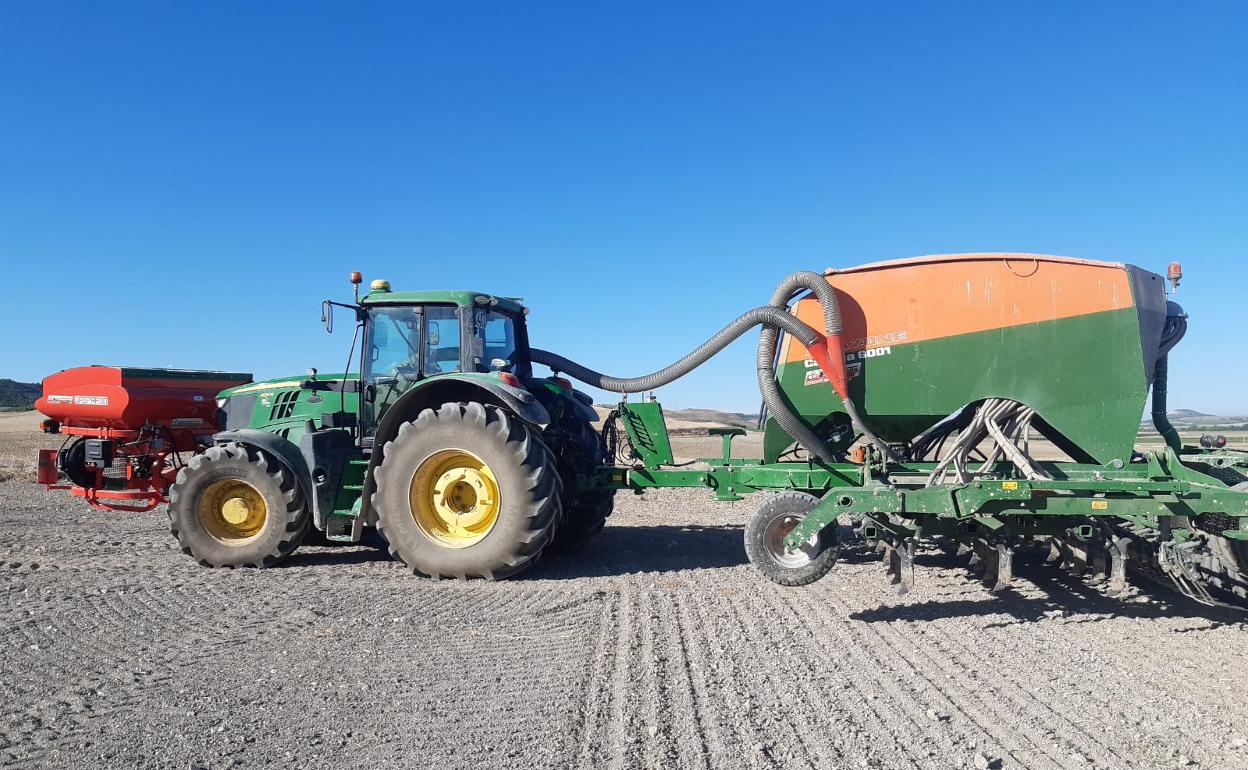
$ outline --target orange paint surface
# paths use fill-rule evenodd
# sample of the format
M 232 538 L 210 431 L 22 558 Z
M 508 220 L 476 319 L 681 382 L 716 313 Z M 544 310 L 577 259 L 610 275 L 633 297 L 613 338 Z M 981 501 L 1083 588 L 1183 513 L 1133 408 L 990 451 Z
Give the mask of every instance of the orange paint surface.
M 844 326 L 843 340 L 845 352 L 938 339 L 945 337 L 1133 307 L 1134 303 L 1128 272 L 1124 265 L 1031 254 L 959 254 L 877 263 L 826 274 L 837 292 Z M 809 297 L 796 304 L 797 317 L 822 332 L 822 315 L 817 300 Z M 805 347 L 786 335 L 781 360 L 787 363 L 810 358 Z

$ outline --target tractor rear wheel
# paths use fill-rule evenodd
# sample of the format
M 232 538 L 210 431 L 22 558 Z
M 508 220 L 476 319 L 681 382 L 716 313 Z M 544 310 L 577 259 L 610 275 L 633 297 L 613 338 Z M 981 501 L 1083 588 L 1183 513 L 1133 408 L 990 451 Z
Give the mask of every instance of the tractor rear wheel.
M 573 430 L 561 433 L 562 442 L 556 445 L 559 469 L 564 482 L 563 511 L 562 520 L 550 548 L 561 552 L 574 550 L 582 546 L 603 530 L 607 519 L 613 511 L 615 490 L 608 487 L 601 487 L 575 494 L 569 492 L 569 488 L 580 478 L 592 477 L 603 463 L 603 452 L 600 436 L 589 422 L 579 422 Z
M 819 504 L 819 499 L 809 494 L 793 491 L 771 494 L 753 513 L 745 527 L 745 549 L 750 562 L 763 576 L 776 583 L 787 586 L 800 586 L 815 582 L 833 568 L 838 554 L 836 525 L 829 526 L 795 551 L 787 552 L 784 545 L 785 537 Z
M 413 421 L 404 423 L 384 448 L 384 458 L 375 472 L 375 489 L 371 502 L 378 513 L 378 530 L 389 544 L 389 552 L 414 572 L 432 577 L 500 579 L 518 573 L 536 560 L 549 541 L 560 518 L 561 479 L 549 453 L 537 433 L 499 407 L 471 402 L 443 404 L 437 411 L 426 409 Z
M 303 542 L 311 518 L 300 486 L 286 466 L 254 448 L 232 443 L 213 447 L 193 457 L 179 473 L 171 488 L 168 509 L 172 532 L 185 552 L 204 565 L 214 567 L 269 567 L 290 555 Z
M 560 551 L 569 551 L 581 547 L 603 530 L 607 519 L 614 510 L 614 490 L 607 489 L 580 498 L 574 502 L 567 502 L 563 520 L 555 538 L 552 547 Z

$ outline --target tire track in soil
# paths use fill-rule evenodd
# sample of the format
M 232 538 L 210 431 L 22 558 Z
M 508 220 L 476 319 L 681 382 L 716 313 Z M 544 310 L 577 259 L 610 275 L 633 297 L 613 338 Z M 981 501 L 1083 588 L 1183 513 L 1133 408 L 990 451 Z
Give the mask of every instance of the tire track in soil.
M 630 740 L 636 740 L 645 767 L 654 770 L 663 767 L 664 754 L 670 746 L 671 736 L 663 727 L 662 717 L 667 710 L 666 691 L 659 681 L 659 673 L 663 662 L 657 648 L 653 620 L 655 615 L 653 589 L 638 591 L 638 635 L 640 643 L 636 653 L 634 670 L 640 691 L 634 699 L 635 708 L 630 709 L 629 732 Z
M 787 639 L 772 637 L 769 632 L 775 624 L 759 623 L 746 616 L 742 609 L 739 591 L 734 590 L 722 597 L 724 609 L 732 618 L 723 638 L 730 638 L 735 629 L 737 641 L 745 643 L 741 654 L 728 656 L 734 663 L 733 679 L 760 685 L 759 689 L 768 694 L 767 708 L 756 707 L 748 693 L 745 697 L 750 723 L 758 728 L 756 742 L 749 748 L 773 766 L 782 761 L 786 764 L 794 759 L 806 767 L 820 767 L 831 757 L 839 757 L 842 753 L 830 737 L 836 730 L 829 730 L 825 720 L 841 713 L 840 705 L 823 699 L 817 708 L 786 696 L 795 679 L 801 679 L 793 672 L 782 668 L 783 678 L 777 673 L 777 651 L 788 648 Z M 738 667 L 735 662 L 741 658 L 756 665 L 753 670 Z M 777 757 L 785 737 L 793 739 L 783 744 L 784 757 Z
M 577 767 L 589 770 L 600 766 L 593 761 L 596 757 L 596 741 L 605 731 L 605 725 L 610 721 L 611 699 L 609 683 L 613 676 L 616 660 L 615 649 L 611 642 L 618 634 L 621 596 L 615 592 L 604 604 L 600 612 L 598 633 L 595 638 L 584 689 L 583 705 L 574 726 L 579 739 L 576 762 Z
M 881 644 L 892 652 L 877 658 L 898 678 L 919 682 L 929 698 L 922 704 L 940 713 L 952 712 L 961 716 L 979 735 L 964 734 L 962 743 L 1005 753 L 1021 767 L 1086 769 L 1086 763 L 1055 753 L 1049 746 L 1046 734 L 1034 726 L 1051 724 L 1043 719 L 1019 720 L 1017 710 L 983 696 L 984 684 L 967 675 L 969 664 L 978 662 L 981 658 L 973 653 L 965 657 L 951 656 L 952 660 L 933 655 L 921 645 L 900 643 L 898 635 L 889 623 L 863 624 L 848 619 L 853 609 L 835 594 L 828 592 L 828 602 L 846 616 L 846 622 L 832 624 L 821 618 L 821 624 L 834 629 L 840 627 L 848 634 L 850 646 L 871 648 Z M 950 689 L 933 680 L 926 672 L 937 669 L 955 684 L 956 689 Z M 1022 740 L 1029 742 L 1033 749 L 1020 744 Z M 919 660 L 926 660 L 928 665 L 918 665 Z M 951 719 L 946 725 L 952 725 L 956 720 Z M 1021 705 L 1026 708 L 1028 698 Z
M 1033 718 L 1021 720 L 1021 730 L 1036 747 L 1059 762 L 1064 759 L 1066 765 L 1077 768 L 1087 766 L 1082 760 L 1068 756 L 1059 758 L 1045 747 L 1042 732 L 1039 739 L 1030 724 L 1049 725 L 1053 735 L 1066 742 L 1070 749 L 1079 751 L 1081 755 L 1106 753 L 1120 767 L 1130 766 L 1110 744 L 1091 731 L 1045 703 L 1014 678 L 1009 667 L 996 667 L 989 658 L 944 630 L 938 621 L 925 629 L 926 640 L 933 643 L 932 636 L 946 640 L 946 644 L 940 646 L 948 655 L 933 655 L 928 645 L 917 644 L 895 629 L 891 620 L 876 624 L 883 629 L 879 636 L 893 640 L 886 643 L 901 655 L 905 655 L 904 648 L 909 648 L 915 657 L 925 659 L 948 675 L 952 675 L 968 693 L 987 690 L 1012 704 L 1007 713 L 1020 714 L 1030 713 Z M 992 668 L 991 684 L 967 673 L 972 666 L 986 666 Z M 846 612 L 852 611 L 839 597 L 832 596 L 832 602 Z M 1012 656 L 1014 660 L 1025 660 L 1021 650 L 1018 655 Z M 997 710 L 1004 713 L 1008 707 L 1003 703 Z M 964 661 L 966 665 L 956 665 L 950 661 Z M 1056 728 L 1064 724 L 1068 729 L 1060 731 Z M 1097 748 L 1089 750 L 1089 743 Z
M 693 626 L 689 620 L 689 612 L 682 593 L 674 593 L 669 598 L 671 611 L 669 617 L 676 630 L 674 635 L 676 651 L 680 661 L 679 677 L 682 681 L 685 689 L 682 700 L 687 699 L 687 716 L 695 739 L 692 764 L 682 763 L 682 767 L 699 767 L 707 770 L 727 766 L 728 756 L 717 730 L 707 728 L 706 715 L 714 713 L 716 705 L 708 686 L 705 675 L 706 658 L 695 654 L 693 636 Z
M 1029 739 L 1035 750 L 1024 748 L 1005 726 L 1010 723 L 1011 713 L 990 699 L 982 698 L 977 688 L 967 688 L 957 681 L 963 697 L 959 699 L 957 691 L 948 691 L 946 684 L 934 679 L 927 673 L 931 668 L 917 664 L 920 656 L 909 655 L 890 641 L 885 632 L 893 629 L 877 630 L 871 625 L 871 633 L 866 633 L 865 626 L 849 618 L 851 609 L 833 594 L 829 602 L 847 616 L 844 620 L 820 619 L 820 624 L 828 628 L 845 630 L 847 644 L 873 649 L 883 643 L 892 653 L 876 657 L 896 675 L 889 679 L 904 679 L 915 683 L 916 713 L 926 713 L 925 706 L 948 718 L 931 721 L 931 729 L 958 729 L 964 720 L 971 732 L 964 731 L 951 743 L 968 746 L 986 745 L 997 751 L 1003 751 L 1021 767 L 1036 763 L 1037 759 L 1023 760 L 1022 755 L 1040 755 L 1040 766 L 1062 766 L 1061 759 L 1051 755 L 1033 736 Z M 940 668 L 947 676 L 949 668 Z
M 846 700 L 837 702 L 852 714 L 871 715 L 870 722 L 858 720 L 851 721 L 846 734 L 865 761 L 879 760 L 881 744 L 874 735 L 885 730 L 893 735 L 892 740 L 886 745 L 896 753 L 904 746 L 925 745 L 928 739 L 925 731 L 922 739 L 917 740 L 891 727 L 898 713 L 897 708 L 906 706 L 906 700 L 893 697 L 893 702 L 879 702 L 879 692 L 886 692 L 880 684 L 883 680 L 876 674 L 883 666 L 873 662 L 873 657 L 860 657 L 859 660 L 868 660 L 867 667 L 875 686 L 865 686 L 853 676 L 857 671 L 845 672 L 850 675 L 841 682 L 842 688 L 838 694 Z M 785 618 L 793 622 L 791 633 L 809 649 L 811 659 L 829 662 L 837 666 L 836 673 L 841 674 L 840 665 L 847 655 L 860 655 L 860 651 L 840 647 L 825 635 L 815 632 L 805 616 L 811 608 L 800 609 L 780 601 L 773 594 L 763 598 L 769 613 L 778 618 Z M 897 766 L 902 763 L 916 765 L 929 761 L 927 755 L 917 756 L 912 750 L 891 756 L 887 766 Z M 912 721 L 912 726 L 926 731 L 927 726 Z M 863 735 L 867 737 L 866 741 L 860 740 Z
M 1011 704 L 992 705 L 983 697 L 973 696 L 999 714 L 1010 715 L 1030 712 L 1035 718 L 1021 721 L 1024 729 L 1020 730 L 1041 752 L 1059 762 L 1075 768 L 1087 767 L 1083 760 L 1069 755 L 1061 756 L 1045 746 L 1054 739 L 1041 732 L 1041 737 L 1049 737 L 1047 742 L 1037 738 L 1034 730 L 1028 729 L 1033 724 L 1052 726 L 1065 724 L 1069 728 L 1064 734 L 1053 728 L 1050 735 L 1065 741 L 1069 749 L 1079 751 L 1080 755 L 1105 753 L 1120 766 L 1126 767 L 1130 764 L 1118 754 L 1114 746 L 1101 739 L 1096 728 L 1089 729 L 1049 706 L 1015 678 L 1013 665 L 1003 669 L 995 665 L 990 658 L 944 630 L 942 622 L 938 620 L 924 625 L 923 637 L 926 644 L 920 644 L 895 628 L 895 621 L 884 621 L 870 624 L 881 628 L 880 636 L 893 640 L 889 645 L 904 658 L 907 647 L 917 659 L 924 659 L 953 679 L 968 693 L 976 693 L 987 689 L 987 683 L 967 673 L 976 665 L 992 667 L 994 684 L 989 691 L 1001 696 Z M 854 610 L 838 596 L 831 595 L 831 602 L 847 614 Z M 1024 660 L 1029 649 L 1010 656 L 1012 660 Z M 938 646 L 946 655 L 933 654 L 932 645 Z M 933 640 L 933 636 L 948 641 L 943 647 Z M 991 602 L 985 600 L 985 613 L 991 613 Z M 1088 744 L 1098 747 L 1089 751 Z
M 925 641 L 948 656 L 936 655 L 908 638 L 906 634 L 894 631 L 895 637 L 930 659 L 939 661 L 968 658 L 989 669 L 992 680 L 1008 686 L 994 688 L 1013 702 L 1031 710 L 1040 723 L 1052 726 L 1066 724 L 1071 730 L 1052 730 L 1054 739 L 1064 741 L 1069 749 L 1082 755 L 1106 753 L 1117 767 L 1133 767 L 1133 761 L 1120 755 L 1116 747 L 1102 739 L 1101 725 L 1115 723 L 1121 716 L 1121 711 L 1109 707 L 1116 700 L 1106 691 L 1088 692 L 1088 697 L 1081 701 L 1081 713 L 1091 710 L 1100 711 L 1100 717 L 1088 719 L 1086 726 L 1054 708 L 1048 706 L 1047 701 L 1060 701 L 1071 691 L 1086 689 L 1086 679 L 1091 673 L 1080 667 L 1061 665 L 1040 670 L 1030 669 L 1029 674 L 1036 684 L 1029 685 L 1020 680 L 1016 665 L 998 663 L 1001 654 L 986 655 L 965 643 L 959 635 L 947 632 L 939 622 L 924 628 Z M 1164 712 L 1163 703 L 1173 699 L 1173 693 L 1158 690 L 1152 695 L 1146 695 L 1147 683 L 1139 682 L 1143 687 L 1125 694 L 1127 700 L 1154 707 Z M 1165 726 L 1165 732 L 1175 732 L 1189 737 L 1187 754 L 1200 759 L 1204 753 L 1200 746 L 1201 736 L 1190 731 L 1180 722 Z M 1019 661 L 1030 650 L 1008 651 L 1008 645 L 1016 645 L 1017 641 L 994 634 L 998 643 L 992 646 L 994 654 L 1005 648 L 1008 660 Z M 1158 714 L 1145 712 L 1137 729 L 1146 730 L 1157 718 Z M 1051 684 L 1056 680 L 1062 681 L 1066 694 Z M 1043 656 L 1035 656 L 1037 665 L 1044 665 L 1048 660 Z M 1236 723 L 1224 721 L 1223 726 L 1229 731 L 1236 727 Z M 1068 663 L 1072 658 L 1068 654 L 1060 659 Z M 1070 678 L 1078 672 L 1082 680 Z M 1080 760 L 1074 760 L 1074 766 L 1081 767 Z M 882 624 L 891 627 L 894 621 Z M 1158 737 L 1174 739 L 1164 734 Z
M 788 639 L 793 641 L 795 629 L 801 629 L 806 640 L 802 642 L 808 653 L 802 656 L 807 660 L 827 662 L 838 667 L 847 653 L 855 656 L 862 665 L 843 681 L 844 687 L 837 695 L 848 697 L 856 705 L 847 708 L 845 703 L 821 691 L 810 695 L 810 700 L 819 704 L 819 711 L 826 714 L 844 710 L 850 715 L 870 716 L 865 720 L 846 718 L 846 732 L 855 739 L 867 735 L 865 740 L 853 740 L 861 762 L 886 762 L 885 766 L 891 768 L 903 767 L 920 768 L 927 757 L 917 757 L 905 747 L 925 744 L 925 727 L 908 715 L 905 707 L 909 700 L 897 690 L 896 683 L 878 675 L 882 664 L 862 648 L 845 649 L 832 644 L 828 639 L 811 632 L 805 614 L 792 605 L 781 607 L 763 597 L 748 597 L 753 613 L 746 613 L 743 608 L 737 611 L 744 617 L 761 612 L 760 617 L 783 618 L 788 615 L 797 625 L 781 624 L 788 632 Z M 769 585 L 764 587 L 763 593 L 774 598 L 775 592 L 793 590 L 806 594 L 809 589 L 784 589 Z M 865 671 L 874 684 L 865 687 L 853 674 L 861 676 Z M 887 741 L 878 741 L 877 736 L 882 732 L 892 736 Z
M 718 602 L 721 597 L 711 595 L 712 588 L 699 593 L 698 617 L 690 619 L 691 611 L 686 600 L 680 603 L 685 616 L 685 627 L 690 630 L 686 638 L 693 656 L 709 663 L 703 671 L 704 690 L 707 694 L 707 711 L 702 717 L 703 724 L 713 723 L 706 733 L 715 737 L 707 742 L 720 747 L 720 757 L 717 762 L 717 767 L 733 767 L 765 765 L 776 766 L 769 756 L 761 757 L 754 752 L 752 747 L 763 741 L 765 736 L 755 725 L 748 693 L 744 686 L 748 673 L 740 669 L 735 656 L 720 655 L 711 635 L 711 628 L 719 639 L 729 638 L 708 615 L 707 608 L 712 602 Z
M 0 747 L 10 754 L 12 761 L 30 762 L 41 759 L 50 751 L 83 737 L 91 720 L 127 714 L 136 702 L 135 692 L 124 685 L 134 676 L 130 671 L 104 666 L 86 667 L 75 653 L 85 648 L 94 652 L 87 660 L 103 660 L 116 650 L 96 644 L 75 645 L 53 620 L 32 618 L 18 630 L 23 640 L 6 656 L 0 671 L 3 675 L 5 703 L 31 702 L 25 710 L 9 709 L 0 728 Z M 58 682 L 54 694 L 38 691 L 47 682 Z M 20 745 L 24 753 L 13 750 Z
M 610 645 L 609 664 L 601 668 L 597 687 L 590 687 L 601 695 L 601 706 L 590 713 L 599 717 L 592 721 L 587 720 L 580 755 L 580 766 L 588 768 L 607 768 L 617 770 L 627 767 L 630 754 L 628 715 L 630 687 L 629 672 L 636 664 L 634 652 L 637 640 L 635 619 L 637 615 L 636 587 L 630 579 L 622 586 L 614 604 L 610 626 L 615 630 L 614 644 Z
M 68 765 L 76 760 L 114 766 L 257 766 L 290 752 L 305 764 L 348 767 L 409 766 L 437 759 L 448 767 L 657 767 L 946 767 L 969 758 L 972 743 L 1022 747 L 1006 765 L 1063 766 L 1046 753 L 1028 753 L 1034 727 L 1060 759 L 1064 742 L 1109 757 L 1081 731 L 1102 729 L 1105 742 L 1142 766 L 1174 766 L 1162 751 L 1179 744 L 1205 767 L 1243 767 L 1244 706 L 1232 682 L 1202 689 L 1201 683 L 1233 677 L 1244 666 L 1243 627 L 1187 628 L 1204 622 L 1160 609 L 1121 613 L 1081 596 L 1040 601 L 1035 607 L 1074 610 L 1075 619 L 995 626 L 966 606 L 986 592 L 924 586 L 919 594 L 933 605 L 934 620 L 891 619 L 872 624 L 841 616 L 876 591 L 830 598 L 823 588 L 777 590 L 729 557 L 710 558 L 705 568 L 671 571 L 671 557 L 651 564 L 634 539 L 599 540 L 588 575 L 578 558 L 561 561 L 551 573 L 499 584 L 415 580 L 394 563 L 332 549 L 303 548 L 286 567 L 261 571 L 205 571 L 170 546 L 164 516 L 116 518 L 54 504 L 11 505 L 27 497 L 27 488 L 0 484 L 0 572 L 9 602 L 2 639 L 11 652 L 0 663 L 0 697 L 14 713 L 0 718 L 0 765 Z M 618 513 L 612 525 L 652 527 L 686 511 L 690 527 L 724 520 L 723 508 L 675 494 Z M 209 736 L 212 713 L 243 713 L 265 732 L 261 743 L 244 745 Z M 310 744 L 316 732 L 359 714 L 374 714 L 339 754 Z M 231 670 L 224 666 L 230 646 L 250 640 L 265 650 Z M 1064 697 L 1078 700 L 1064 724 L 1041 701 Z M 926 757 L 947 735 L 960 754 Z M 929 722 L 922 711 L 927 704 L 952 715 L 950 722 Z M 476 656 L 467 670 L 441 657 Z M 1087 608 L 1102 625 L 1076 625 Z M 344 645 L 369 654 L 340 657 Z M 667 574 L 687 585 L 669 591 Z M 1116 675 L 1138 662 L 1131 678 Z
M 666 591 L 653 588 L 646 593 L 649 612 L 643 625 L 643 635 L 649 641 L 642 651 L 642 660 L 654 660 L 654 665 L 648 668 L 647 690 L 654 690 L 652 721 L 645 727 L 648 739 L 642 739 L 648 750 L 650 767 L 658 769 L 675 766 L 710 768 L 704 735 L 694 699 L 690 662 L 684 648 L 684 630 L 670 596 Z

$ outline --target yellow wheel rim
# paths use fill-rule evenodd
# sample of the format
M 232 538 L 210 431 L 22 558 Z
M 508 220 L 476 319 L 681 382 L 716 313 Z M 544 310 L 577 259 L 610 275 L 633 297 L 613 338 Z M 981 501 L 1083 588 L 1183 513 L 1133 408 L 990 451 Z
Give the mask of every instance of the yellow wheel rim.
M 203 526 L 213 538 L 226 545 L 239 545 L 256 537 L 264 527 L 267 517 L 267 506 L 261 493 L 251 485 L 238 479 L 222 479 L 209 484 L 202 493 L 198 505 L 198 516 Z
M 420 463 L 413 475 L 409 492 L 410 509 L 417 524 L 426 537 L 440 545 L 453 548 L 464 548 L 479 542 L 486 537 L 498 520 L 501 506 L 497 480 L 489 467 L 478 456 L 463 450 L 449 449 L 434 453 Z

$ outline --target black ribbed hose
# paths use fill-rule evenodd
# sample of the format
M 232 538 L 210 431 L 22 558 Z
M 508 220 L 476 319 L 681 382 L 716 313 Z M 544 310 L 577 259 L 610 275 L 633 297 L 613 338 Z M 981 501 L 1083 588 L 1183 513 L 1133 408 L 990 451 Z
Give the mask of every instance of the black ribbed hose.
M 843 331 L 836 292 L 822 275 L 804 270 L 788 276 L 777 287 L 770 305 L 748 311 L 680 360 L 651 374 L 632 378 L 622 378 L 605 375 L 554 353 L 538 349 L 531 349 L 531 360 L 598 388 L 619 393 L 636 393 L 654 389 L 685 375 L 717 353 L 753 326 L 762 325 L 757 356 L 758 383 L 766 409 L 784 431 L 814 456 L 829 464 L 838 461 L 836 453 L 803 421 L 796 415 L 778 386 L 774 362 L 780 330 L 786 331 L 808 348 L 822 342 L 822 335 L 787 311 L 789 303 L 802 289 L 812 291 L 820 302 L 827 336 L 838 336 Z M 845 398 L 844 406 L 855 428 L 889 457 L 888 448 L 863 424 L 851 399 Z
M 1167 404 L 1168 357 L 1163 355 L 1157 359 L 1154 370 L 1152 398 L 1152 419 L 1155 427 L 1170 448 L 1178 453 L 1182 448 L 1182 442 L 1181 437 L 1177 430 L 1168 419 Z
M 752 328 L 759 325 L 782 328 L 807 345 L 813 345 L 821 339 L 820 333 L 790 314 L 771 307 L 758 307 L 744 313 L 691 352 L 672 364 L 648 375 L 629 378 L 622 378 L 603 374 L 552 352 L 538 349 L 531 349 L 531 360 L 598 388 L 617 393 L 637 393 L 655 389 L 686 375 Z
M 796 441 L 825 462 L 835 462 L 835 455 L 822 439 L 803 421 L 795 415 L 779 387 L 774 364 L 779 333 L 777 329 L 765 327 L 760 334 L 756 363 L 759 387 L 766 407 L 781 428 Z M 783 279 L 772 296 L 770 306 L 782 310 L 788 315 L 788 304 L 801 290 L 810 290 L 819 301 L 824 317 L 826 336 L 839 336 L 843 330 L 838 299 L 834 289 L 824 276 L 811 271 L 800 271 Z M 886 458 L 892 456 L 888 448 L 862 421 L 851 398 L 847 396 L 841 401 L 855 429 L 883 452 Z M 835 363 L 845 366 L 843 361 Z
M 1159 345 L 1158 356 L 1154 366 L 1152 393 L 1152 410 L 1151 414 L 1154 425 L 1169 447 L 1178 452 L 1183 448 L 1180 434 L 1168 419 L 1168 353 L 1184 336 L 1187 330 L 1187 315 L 1176 302 L 1167 302 L 1167 316 L 1163 329 Z

